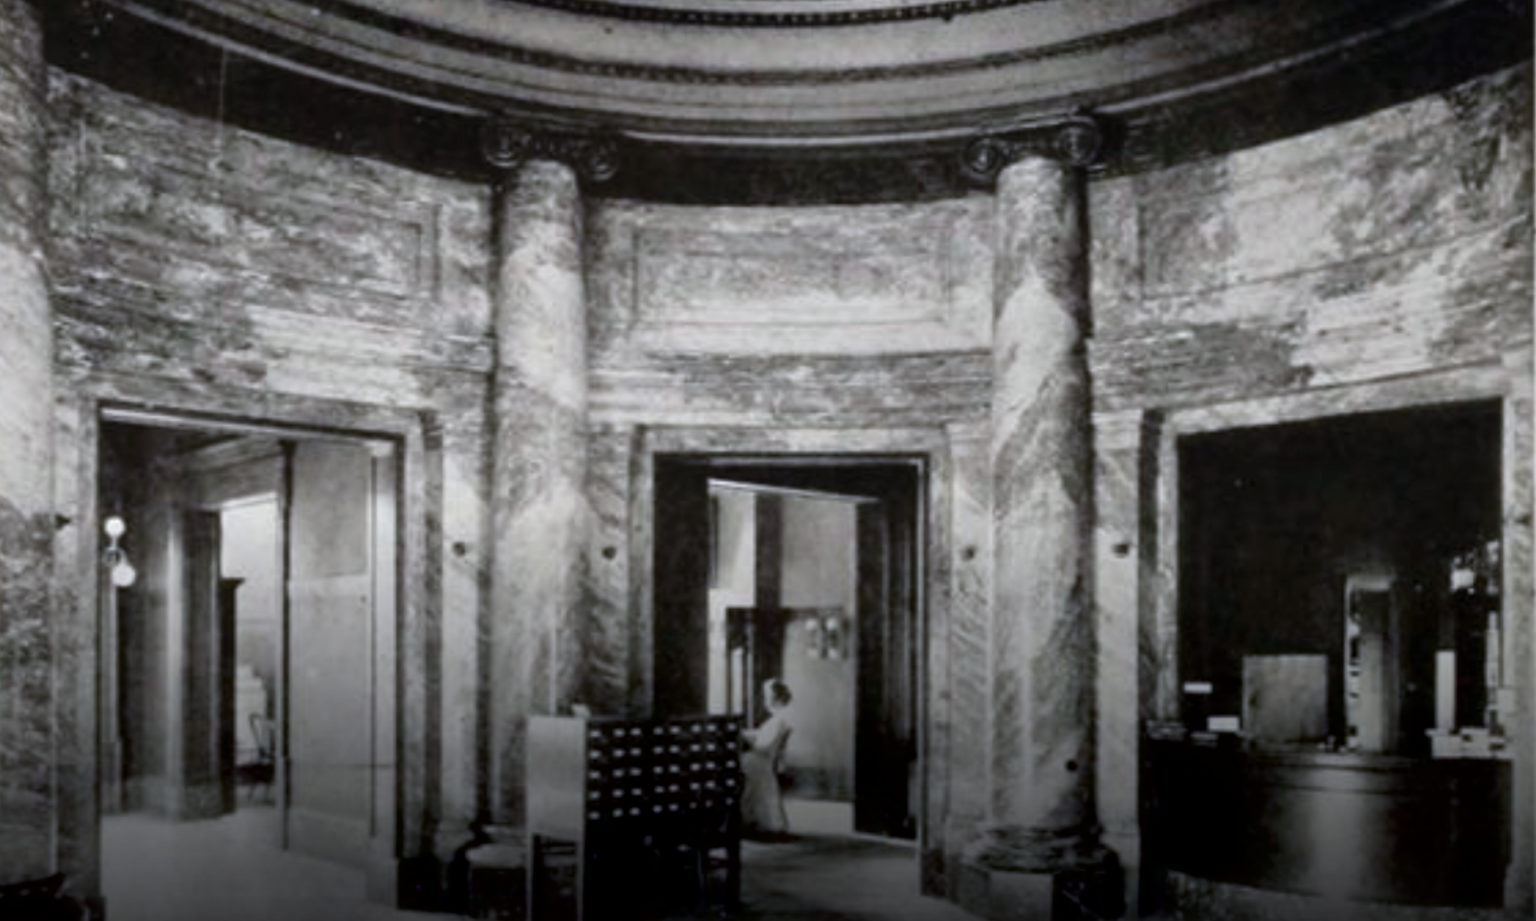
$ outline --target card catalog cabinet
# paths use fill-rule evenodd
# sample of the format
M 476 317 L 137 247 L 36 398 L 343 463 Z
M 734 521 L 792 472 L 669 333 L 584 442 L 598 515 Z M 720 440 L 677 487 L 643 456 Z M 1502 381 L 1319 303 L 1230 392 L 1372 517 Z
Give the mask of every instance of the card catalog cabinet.
M 531 921 L 629 919 L 734 904 L 739 894 L 740 854 L 740 719 L 732 716 L 658 720 L 630 720 L 535 717 L 530 720 L 527 754 L 528 838 L 528 917 Z

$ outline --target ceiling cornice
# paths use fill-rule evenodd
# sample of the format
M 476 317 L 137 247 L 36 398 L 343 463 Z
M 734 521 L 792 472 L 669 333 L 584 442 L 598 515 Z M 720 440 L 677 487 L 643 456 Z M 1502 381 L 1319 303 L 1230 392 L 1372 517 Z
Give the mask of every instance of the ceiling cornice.
M 1201 26 L 1241 7 L 1251 5 L 1254 0 L 1213 0 L 1173 14 L 1060 41 L 930 61 L 903 62 L 880 66 L 843 66 L 832 58 L 815 66 L 718 69 L 700 66 L 669 66 L 637 60 L 599 60 L 575 52 L 561 53 L 527 47 L 514 38 L 493 40 L 395 15 L 345 0 L 305 0 L 305 5 L 345 21 L 437 48 L 452 49 L 500 61 L 580 75 L 705 86 L 812 86 L 929 78 L 1045 61 L 1096 52 Z M 942 11 L 927 15 L 895 15 L 900 13 L 964 7 L 967 13 L 988 12 L 1047 0 L 973 0 L 916 6 L 870 8 L 856 12 L 887 17 L 860 22 L 772 21 L 773 17 L 802 15 L 724 11 L 693 11 L 590 0 L 522 0 L 521 5 L 593 15 L 582 8 L 589 4 L 609 10 L 599 15 L 625 20 L 683 26 L 717 25 L 702 16 L 728 17 L 717 24 L 783 28 L 829 24 L 852 25 L 947 17 Z M 259 44 L 259 30 L 251 27 L 251 20 L 220 14 L 217 9 L 232 10 L 228 0 L 105 0 L 135 14 L 153 16 L 166 24 L 182 19 L 207 39 L 238 33 Z M 806 18 L 836 15 L 805 13 Z M 736 23 L 738 16 L 753 21 Z
M 742 28 L 817 28 L 866 25 L 927 19 L 950 19 L 960 16 L 1049 0 L 941 0 L 937 2 L 856 6 L 838 9 L 781 8 L 764 10 L 759 7 L 767 5 L 753 0 L 714 8 L 686 7 L 608 0 L 517 0 L 520 4 L 584 16 L 673 25 Z M 330 0 L 326 5 L 366 10 L 343 0 Z
M 839 119 L 811 120 L 797 110 L 780 119 L 743 120 L 728 106 L 709 119 L 663 109 L 638 113 L 610 108 L 602 98 L 583 108 L 493 91 L 494 86 L 439 83 L 434 72 L 376 60 L 222 20 L 202 0 L 59 0 L 48 7 L 49 53 L 55 64 L 151 99 L 199 113 L 211 112 L 213 77 L 227 70 L 231 83 L 221 111 L 229 121 L 263 132 L 446 174 L 489 179 L 494 173 L 480 157 L 487 122 L 510 126 L 518 150 L 566 149 L 600 157 L 586 171 L 603 194 L 702 202 L 856 201 L 943 197 L 971 189 L 962 153 L 978 135 L 1000 137 L 1015 147 L 1049 146 L 1052 130 L 1074 111 L 1088 107 L 1102 118 L 1106 154 L 1091 169 L 1099 175 L 1138 171 L 1255 144 L 1359 115 L 1530 58 L 1530 12 L 1501 0 L 1356 1 L 1349 17 L 1334 17 L 1264 42 L 1264 52 L 1205 58 L 1187 67 L 1135 79 L 1103 74 L 1087 89 L 1038 84 L 1020 95 L 982 94 L 949 111 L 903 113 L 876 107 Z M 1115 42 L 1082 36 L 1003 52 L 1009 63 L 980 54 L 969 67 L 999 67 L 1007 78 L 1034 73 L 1039 62 L 1084 61 L 1094 46 L 1113 56 Z M 1192 0 L 1179 16 L 1154 19 L 1153 23 L 1213 24 L 1243 0 Z M 785 70 L 788 89 L 857 86 L 858 74 Z M 965 69 L 958 61 L 916 62 L 918 87 L 943 79 L 946 68 Z M 620 93 L 635 87 L 626 77 L 597 82 Z M 864 68 L 870 86 L 883 88 L 873 69 Z M 662 83 L 710 90 L 712 83 Z M 769 83 L 752 93 L 781 91 Z M 225 0 L 226 10 L 246 0 Z
M 1281 10 L 1268 0 L 1163 0 L 1152 2 L 1035 0 L 1000 6 L 963 24 L 937 26 L 908 21 L 850 30 L 817 45 L 814 30 L 785 29 L 746 33 L 731 29 L 604 25 L 606 19 L 543 11 L 541 7 L 504 0 L 480 0 L 481 18 L 465 21 L 412 0 L 98 0 L 97 9 L 114 8 L 270 63 L 445 110 L 503 112 L 559 128 L 574 124 L 652 138 L 797 146 L 899 136 L 914 140 L 965 131 L 980 119 L 993 128 L 1029 124 L 1082 106 L 1103 109 L 1183 92 L 1199 94 L 1211 83 L 1291 67 L 1291 62 L 1379 41 L 1487 0 L 1293 0 Z M 630 10 L 663 8 L 601 0 Z M 885 0 L 884 10 L 916 9 Z

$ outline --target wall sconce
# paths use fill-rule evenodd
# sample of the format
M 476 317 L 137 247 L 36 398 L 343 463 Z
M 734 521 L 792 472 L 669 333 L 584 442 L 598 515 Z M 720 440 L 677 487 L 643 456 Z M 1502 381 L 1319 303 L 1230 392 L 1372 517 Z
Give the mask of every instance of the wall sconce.
M 839 614 L 825 615 L 812 613 L 801 620 L 804 625 L 806 640 L 806 653 L 810 658 L 840 660 L 847 656 L 847 629 L 846 618 Z
M 802 621 L 805 630 L 806 652 L 810 658 L 823 658 L 825 654 L 826 639 L 823 632 L 821 618 L 812 615 Z
M 104 530 L 109 540 L 109 545 L 103 553 L 103 562 L 110 570 L 110 575 L 113 586 L 119 588 L 126 588 L 132 586 L 136 580 L 136 571 L 129 561 L 126 552 L 118 546 L 118 539 L 127 531 L 123 518 L 116 516 L 109 516 L 104 523 Z
M 824 657 L 836 660 L 844 659 L 846 655 L 846 632 L 845 619 L 839 615 L 827 616 L 823 621 L 822 632 L 824 643 Z

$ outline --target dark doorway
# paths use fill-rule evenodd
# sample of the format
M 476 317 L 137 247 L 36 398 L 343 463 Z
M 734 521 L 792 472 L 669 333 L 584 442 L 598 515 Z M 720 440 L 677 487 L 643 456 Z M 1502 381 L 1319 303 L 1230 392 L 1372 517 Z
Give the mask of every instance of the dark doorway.
M 1440 729 L 1485 724 L 1500 657 L 1488 644 L 1492 611 L 1492 642 L 1500 644 L 1497 594 L 1500 528 L 1500 406 L 1495 402 L 1359 415 L 1191 437 L 1181 442 L 1181 592 L 1179 665 L 1182 680 L 1210 682 L 1212 692 L 1200 704 L 1214 714 L 1250 715 L 1262 724 L 1243 728 L 1263 733 L 1271 718 L 1292 721 L 1278 740 L 1404 755 L 1430 755 L 1427 731 L 1437 728 L 1437 652 L 1446 651 L 1459 661 L 1449 686 L 1442 661 L 1440 679 Z M 1253 709 L 1255 693 L 1241 695 L 1245 682 L 1268 681 L 1270 668 L 1307 668 L 1310 655 L 1318 681 L 1285 691 L 1286 706 L 1273 714 Z M 1470 601 L 1462 596 L 1492 587 L 1493 596 Z
M 1422 905 L 1499 906 L 1510 852 L 1510 771 L 1503 725 L 1514 699 L 1512 653 L 1501 603 L 1501 404 L 1491 401 L 1368 414 L 1184 437 L 1180 442 L 1178 668 L 1185 725 L 1150 744 L 1152 807 L 1145 840 L 1174 870 L 1224 882 L 1311 895 Z
M 918 645 L 921 599 L 922 459 L 903 457 L 734 457 L 672 455 L 657 457 L 655 493 L 655 710 L 661 716 L 737 712 L 753 725 L 766 715 L 758 688 L 767 677 L 783 678 L 797 697 L 797 711 L 785 758 L 786 798 L 831 824 L 821 827 L 911 840 L 916 834 Z

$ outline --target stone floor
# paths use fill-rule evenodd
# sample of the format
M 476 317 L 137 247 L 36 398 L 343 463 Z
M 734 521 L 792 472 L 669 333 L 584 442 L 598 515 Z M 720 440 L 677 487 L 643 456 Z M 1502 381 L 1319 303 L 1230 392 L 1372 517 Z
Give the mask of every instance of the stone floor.
M 397 921 L 446 918 L 450 916 L 397 911 L 365 902 L 362 872 L 277 849 L 274 809 L 254 806 L 217 820 L 172 823 L 139 814 L 110 817 L 103 822 L 103 869 L 109 921 Z M 744 921 L 974 921 L 973 917 L 950 904 L 918 895 L 916 854 L 910 846 L 809 832 L 781 843 L 746 842 L 743 855 L 743 906 L 736 916 Z
M 388 921 L 408 919 L 441 919 L 446 916 L 397 911 L 365 902 L 363 871 L 281 850 L 277 845 L 276 809 L 254 805 L 218 819 L 175 823 L 140 814 L 112 816 L 103 819 L 103 884 L 108 921 Z
M 746 921 L 925 921 L 977 921 L 974 917 L 950 903 L 921 896 L 918 892 L 918 869 L 913 848 L 872 840 L 806 836 L 783 843 L 763 844 L 748 841 L 743 848 L 743 910 L 738 916 Z

